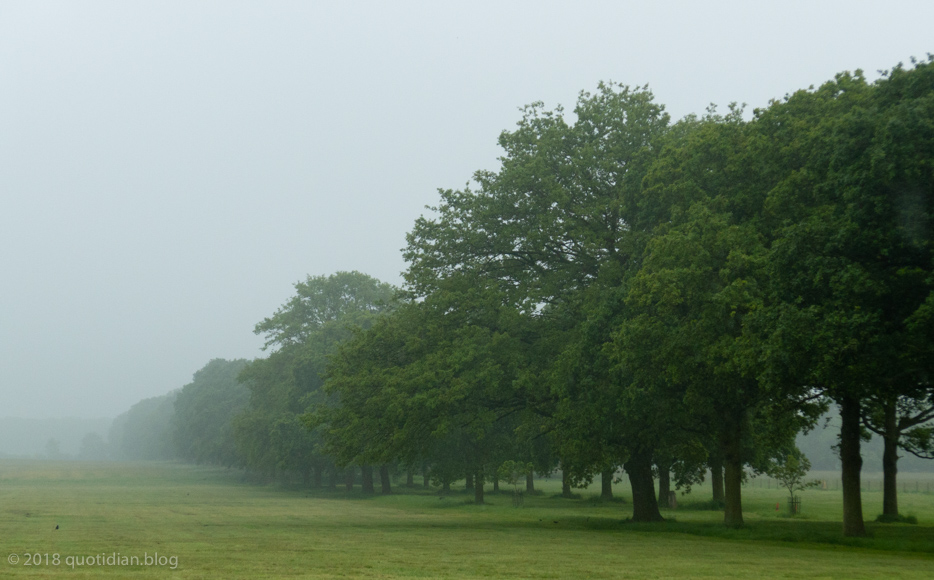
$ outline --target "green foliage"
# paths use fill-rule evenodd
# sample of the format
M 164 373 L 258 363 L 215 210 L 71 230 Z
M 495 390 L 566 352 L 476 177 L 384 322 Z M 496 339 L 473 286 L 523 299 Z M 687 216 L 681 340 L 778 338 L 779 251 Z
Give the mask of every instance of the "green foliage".
M 131 461 L 146 460 L 164 460 L 176 458 L 177 454 L 173 442 L 173 426 L 172 422 L 175 411 L 174 403 L 179 391 L 177 390 L 162 396 L 145 399 L 135 404 L 127 411 L 114 419 L 109 435 L 111 450 L 115 459 Z
M 576 122 L 569 126 L 560 107 L 548 112 L 540 102 L 526 107 L 515 131 L 502 133 L 498 142 L 504 151 L 501 171 L 475 173 L 476 189 L 441 191 L 442 203 L 436 207 L 437 219 L 420 218 L 408 236 L 406 281 L 415 293 L 424 297 L 438 289 L 438 283 L 460 271 L 498 282 L 513 304 L 532 312 L 544 302 L 553 303 L 590 285 L 605 271 L 616 269 L 634 259 L 638 246 L 631 217 L 637 210 L 634 192 L 638 191 L 644 165 L 640 162 L 666 129 L 669 117 L 647 89 L 600 83 L 596 94 L 581 92 L 574 110 Z
M 902 444 L 904 448 L 916 456 L 934 460 L 934 426 L 927 425 L 920 427 L 915 427 L 905 432 L 904 439 Z
M 257 324 L 253 333 L 265 335 L 267 348 L 274 347 L 281 348 L 298 345 L 305 345 L 312 339 L 322 339 L 321 335 L 335 330 L 335 326 L 344 329 L 369 326 L 376 317 L 390 306 L 395 291 L 393 287 L 358 271 L 338 272 L 329 276 L 308 276 L 306 280 L 295 284 L 296 295 L 276 311 L 274 315 Z M 333 340 L 340 340 L 339 336 L 328 336 Z
M 393 287 L 359 272 L 339 272 L 329 276 L 310 277 L 295 285 L 296 294 L 272 316 L 256 325 L 255 333 L 266 335 L 266 348 L 274 348 L 267 358 L 254 360 L 241 371 L 238 379 L 250 390 L 249 404 L 234 420 L 234 435 L 242 463 L 249 469 L 270 474 L 280 471 L 302 473 L 305 478 L 313 468 L 319 476 L 322 469 L 334 469 L 331 460 L 322 455 L 320 434 L 309 431 L 299 418 L 311 407 L 325 405 L 326 397 L 322 390 L 325 370 L 329 359 L 342 343 L 375 323 L 382 313 L 392 310 L 395 291 Z
M 859 495 L 861 415 L 867 406 L 888 406 L 899 397 L 928 397 L 934 348 L 931 331 L 915 322 L 925 318 L 934 285 L 934 240 L 929 224 L 934 213 L 934 128 L 929 117 L 934 108 L 934 58 L 909 69 L 898 67 L 872 85 L 860 74 L 843 74 L 813 92 L 801 91 L 757 114 L 756 124 L 765 138 L 760 154 L 776 161 L 784 172 L 764 204 L 774 224 L 768 260 L 770 307 L 761 312 L 764 360 L 769 381 L 812 385 L 841 405 L 840 451 L 845 483 L 845 533 L 864 535 Z
M 515 374 L 525 408 L 517 432 L 533 441 L 546 435 L 555 453 L 538 468 L 552 469 L 557 460 L 574 480 L 587 481 L 608 465 L 621 463 L 634 436 L 645 434 L 639 448 L 653 445 L 650 425 L 619 409 L 624 383 L 611 374 L 608 360 L 601 347 L 619 310 L 618 288 L 634 269 L 652 225 L 643 218 L 639 195 L 643 176 L 668 127 L 669 119 L 648 89 L 601 83 L 595 93 L 581 92 L 574 110 L 575 123 L 568 123 L 561 107 L 548 112 L 540 102 L 526 107 L 515 130 L 502 133 L 499 142 L 504 151 L 499 172 L 476 172 L 473 185 L 459 191 L 442 191 L 436 218 L 420 218 L 408 236 L 406 284 L 415 296 L 442 300 L 452 280 L 464 279 L 496 289 L 505 304 L 522 316 L 521 323 L 535 339 L 525 355 L 526 365 Z
M 242 359 L 227 361 L 223 359 L 214 359 L 194 374 L 192 382 L 184 386 L 178 394 L 174 402 L 175 412 L 172 420 L 174 428 L 173 438 L 178 455 L 181 459 L 198 463 L 211 463 L 228 466 L 238 463 L 233 433 L 232 420 L 248 403 L 250 394 L 248 389 L 237 381 L 237 376 L 249 363 Z
M 533 463 L 525 462 L 519 462 L 508 460 L 498 467 L 497 474 L 500 479 L 504 481 L 508 484 L 514 486 L 518 493 L 518 486 L 525 483 L 525 478 L 533 473 L 534 467 Z
M 789 492 L 789 496 L 793 499 L 798 499 L 795 493 L 819 486 L 821 482 L 818 480 L 804 481 L 811 468 L 809 459 L 795 449 L 795 452 L 785 455 L 779 459 L 772 462 L 766 471 L 769 476 L 777 480 Z
M 407 463 L 430 462 L 433 475 L 446 482 L 466 474 L 492 473 L 509 447 L 512 416 L 525 406 L 516 387 L 517 374 L 523 366 L 525 348 L 520 314 L 505 305 L 497 289 L 465 284 L 428 297 L 425 301 L 404 304 L 340 348 L 331 361 L 325 387 L 334 404 L 320 405 L 307 418 L 310 425 L 324 425 L 327 448 L 342 464 L 401 460 Z

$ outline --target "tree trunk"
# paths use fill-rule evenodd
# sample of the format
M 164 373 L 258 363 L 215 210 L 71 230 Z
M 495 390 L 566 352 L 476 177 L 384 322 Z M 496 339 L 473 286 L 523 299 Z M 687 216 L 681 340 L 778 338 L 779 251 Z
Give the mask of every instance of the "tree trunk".
M 601 498 L 604 500 L 611 500 L 613 497 L 612 487 L 615 470 L 611 468 L 607 468 L 602 471 L 601 476 Z
M 884 431 L 883 439 L 884 443 L 883 464 L 884 479 L 883 494 L 883 517 L 888 518 L 897 518 L 898 514 L 897 487 L 897 468 L 898 456 L 897 449 L 899 436 L 897 422 L 896 404 L 892 401 L 885 404 Z
M 500 491 L 498 478 L 494 477 L 493 482 L 493 491 L 494 493 L 498 493 Z
M 725 474 L 724 481 L 725 485 L 724 504 L 724 522 L 727 526 L 736 527 L 742 527 L 744 523 L 742 509 L 742 504 L 741 491 L 743 472 L 743 462 L 728 457 L 725 463 Z
M 322 468 L 315 466 L 313 474 L 313 484 L 315 488 L 320 488 L 322 481 Z
M 562 497 L 568 498 L 572 498 L 572 495 L 570 479 L 568 473 L 562 469 Z
M 366 464 L 361 466 L 362 478 L 362 491 L 365 493 L 375 493 L 373 473 L 373 469 L 371 465 Z
M 450 486 L 450 481 L 446 480 L 445 479 L 442 483 L 442 493 L 449 493 L 451 489 Z
M 624 466 L 631 484 L 633 496 L 633 514 L 632 521 L 637 522 L 658 522 L 663 520 L 658 508 L 652 473 L 651 452 L 641 451 L 632 454 Z
M 657 466 L 658 467 L 659 481 L 659 488 L 658 499 L 659 507 L 669 507 L 670 477 L 670 466 L 666 464 Z
M 353 489 L 355 477 L 355 467 L 348 467 L 344 469 L 346 491 L 352 491 Z
M 478 470 L 476 474 L 474 489 L 474 504 L 480 505 L 484 503 L 484 479 L 482 470 Z
M 526 475 L 526 493 L 530 493 L 535 491 L 534 484 L 534 474 L 531 472 Z
M 380 479 L 381 483 L 381 494 L 391 494 L 391 483 L 390 479 L 389 466 L 386 464 L 382 464 L 379 468 Z
M 406 472 L 406 487 L 410 487 L 410 488 L 415 486 L 414 481 L 414 471 L 410 466 Z
M 423 484 L 423 488 L 429 488 L 430 482 L 430 470 L 428 466 L 427 462 L 423 462 L 422 466 Z
M 728 426 L 728 431 L 724 435 L 725 439 L 723 443 L 724 455 L 723 461 L 724 465 L 724 523 L 728 526 L 741 528 L 744 524 L 742 509 L 742 498 L 741 491 L 743 475 L 742 438 L 742 428 L 740 424 Z
M 841 414 L 840 453 L 842 472 L 843 504 L 843 531 L 845 536 L 866 536 L 862 510 L 860 485 L 862 460 L 860 448 L 861 444 L 860 417 L 861 411 L 859 398 L 851 395 L 846 395 L 839 401 Z
M 724 505 L 725 496 L 724 491 L 723 468 L 722 459 L 718 456 L 712 456 L 709 460 L 709 466 L 711 470 L 711 479 L 713 491 L 712 496 L 713 501 L 720 505 Z

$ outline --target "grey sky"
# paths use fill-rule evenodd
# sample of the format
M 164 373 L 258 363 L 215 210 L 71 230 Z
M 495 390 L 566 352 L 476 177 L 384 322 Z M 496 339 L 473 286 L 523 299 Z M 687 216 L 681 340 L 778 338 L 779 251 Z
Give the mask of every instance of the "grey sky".
M 356 269 L 399 284 L 405 234 L 439 187 L 461 187 L 476 169 L 496 167 L 497 135 L 519 120 L 518 106 L 537 100 L 572 108 L 577 94 L 604 80 L 650 86 L 675 119 L 704 109 L 708 103 L 745 102 L 754 107 L 847 70 L 862 68 L 869 74 L 934 50 L 934 2 L 594 2 L 452 3 L 185 2 L 0 2 L 0 417 L 114 416 L 139 400 L 182 386 L 211 358 L 256 357 L 262 342 L 251 328 L 290 297 L 293 283 L 309 275 Z

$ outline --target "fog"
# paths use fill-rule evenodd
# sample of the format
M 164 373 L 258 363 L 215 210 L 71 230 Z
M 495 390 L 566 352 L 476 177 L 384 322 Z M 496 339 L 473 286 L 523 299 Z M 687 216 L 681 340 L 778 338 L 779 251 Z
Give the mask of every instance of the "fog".
M 289 298 L 293 283 L 307 276 L 355 269 L 398 285 L 405 265 L 400 253 L 413 222 L 436 198 L 436 188 L 461 187 L 475 170 L 497 167 L 496 136 L 519 120 L 519 106 L 539 100 L 571 109 L 579 90 L 593 90 L 601 79 L 650 87 L 674 118 L 703 111 L 709 103 L 745 102 L 752 108 L 858 67 L 869 75 L 930 51 L 934 3 L 833 2 L 721 3 L 714 7 L 684 3 L 363 3 L 326 5 L 308 2 L 7 2 L 0 5 L 0 332 L 0 417 L 114 417 L 136 402 L 181 387 L 211 358 L 252 358 L 263 354 L 251 328 Z

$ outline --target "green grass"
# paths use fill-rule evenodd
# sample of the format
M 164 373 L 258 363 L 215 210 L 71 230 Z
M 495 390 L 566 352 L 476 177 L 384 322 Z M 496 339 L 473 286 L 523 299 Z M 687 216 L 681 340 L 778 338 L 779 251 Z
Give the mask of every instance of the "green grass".
M 749 486 L 744 491 L 747 526 L 739 531 L 721 526 L 722 512 L 688 508 L 709 498 L 709 488 L 696 488 L 690 496 L 679 496 L 680 508 L 662 513 L 675 521 L 652 525 L 626 523 L 631 507 L 625 484 L 614 487 L 620 501 L 598 502 L 592 490 L 575 490 L 583 500 L 553 498 L 561 483 L 554 480 L 536 482 L 543 494 L 526 497 L 523 508 L 513 508 L 509 493 L 487 495 L 488 505 L 469 505 L 467 493 L 454 493 L 441 500 L 437 494 L 411 491 L 385 496 L 364 497 L 356 493 L 294 490 L 245 484 L 237 472 L 168 464 L 55 463 L 0 460 L 0 542 L 6 554 L 19 554 L 20 564 L 0 563 L 0 577 L 319 578 L 722 578 L 931 578 L 934 564 L 934 494 L 901 493 L 903 513 L 917 516 L 919 525 L 871 523 L 881 506 L 881 492 L 865 493 L 865 514 L 871 538 L 843 539 L 840 533 L 840 493 L 830 490 L 804 492 L 801 516 L 789 517 L 773 508 L 785 499 L 783 491 Z M 163 566 L 24 566 L 25 552 L 71 556 L 119 553 L 126 556 L 158 553 L 178 560 L 175 571 Z

